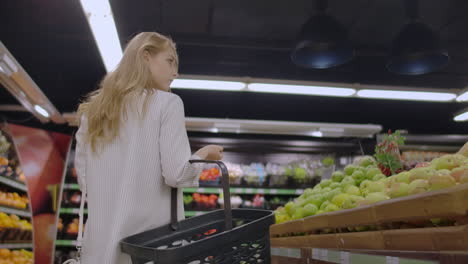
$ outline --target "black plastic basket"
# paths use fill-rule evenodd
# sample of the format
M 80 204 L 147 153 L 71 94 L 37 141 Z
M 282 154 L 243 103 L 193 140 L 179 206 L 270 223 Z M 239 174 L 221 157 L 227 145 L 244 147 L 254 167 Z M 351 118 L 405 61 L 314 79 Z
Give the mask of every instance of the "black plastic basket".
M 221 161 L 212 161 L 194 160 L 190 163 L 216 163 L 221 169 L 225 206 L 224 210 L 218 210 L 178 222 L 173 201 L 171 212 L 172 224 L 140 233 L 123 239 L 120 243 L 122 252 L 130 255 L 134 264 L 141 264 L 152 261 L 156 264 L 203 264 L 207 263 L 236 264 L 270 263 L 269 225 L 274 224 L 274 216 L 271 211 L 250 209 L 235 209 L 231 210 L 228 173 L 226 166 Z M 173 191 L 172 200 L 176 199 L 176 192 Z

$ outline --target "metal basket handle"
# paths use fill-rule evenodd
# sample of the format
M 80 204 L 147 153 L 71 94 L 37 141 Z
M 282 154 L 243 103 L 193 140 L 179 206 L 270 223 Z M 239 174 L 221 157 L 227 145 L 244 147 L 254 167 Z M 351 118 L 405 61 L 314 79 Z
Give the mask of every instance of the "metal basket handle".
M 211 160 L 189 160 L 190 163 L 207 163 L 216 164 L 220 167 L 221 171 L 221 183 L 222 185 L 224 198 L 223 199 L 224 203 L 225 227 L 226 231 L 231 230 L 232 228 L 232 219 L 231 202 L 229 186 L 229 177 L 228 170 L 226 166 L 223 162 L 219 161 Z M 171 223 L 170 225 L 173 230 L 178 230 L 177 219 L 177 188 L 172 188 L 171 193 Z

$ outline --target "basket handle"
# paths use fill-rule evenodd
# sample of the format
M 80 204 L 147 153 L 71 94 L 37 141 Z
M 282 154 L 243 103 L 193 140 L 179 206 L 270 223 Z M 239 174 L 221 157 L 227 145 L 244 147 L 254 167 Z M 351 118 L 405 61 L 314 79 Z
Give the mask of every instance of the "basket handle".
M 190 163 L 209 163 L 216 164 L 220 167 L 221 171 L 221 184 L 222 184 L 224 199 L 223 197 L 224 204 L 225 226 L 226 231 L 231 230 L 232 228 L 232 218 L 231 203 L 229 185 L 229 177 L 228 170 L 226 166 L 223 162 L 219 161 L 211 160 L 189 160 Z M 178 230 L 177 219 L 177 189 L 172 187 L 171 194 L 171 225 L 170 225 L 173 230 Z

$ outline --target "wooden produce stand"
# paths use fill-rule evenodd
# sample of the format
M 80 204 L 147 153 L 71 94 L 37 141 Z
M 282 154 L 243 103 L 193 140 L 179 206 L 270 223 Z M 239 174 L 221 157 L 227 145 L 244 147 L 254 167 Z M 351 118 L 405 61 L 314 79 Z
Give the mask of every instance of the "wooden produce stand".
M 452 188 L 389 200 L 361 207 L 322 214 L 271 226 L 270 230 L 272 247 L 281 251 L 280 249 L 299 249 L 294 256 L 300 256 L 301 261 L 323 261 L 329 259 L 329 255 L 332 251 L 335 260 L 337 253 L 341 258 L 345 258 L 346 254 L 370 254 L 385 257 L 385 263 L 403 263 L 391 258 L 411 258 L 428 260 L 433 262 L 413 262 L 417 263 L 468 263 L 468 184 L 463 184 Z M 429 220 L 434 218 L 447 219 L 456 225 L 434 227 Z M 348 232 L 357 228 L 366 228 L 370 230 L 363 232 Z M 346 260 L 331 261 L 331 263 L 360 263 Z M 283 252 L 278 257 L 291 257 Z

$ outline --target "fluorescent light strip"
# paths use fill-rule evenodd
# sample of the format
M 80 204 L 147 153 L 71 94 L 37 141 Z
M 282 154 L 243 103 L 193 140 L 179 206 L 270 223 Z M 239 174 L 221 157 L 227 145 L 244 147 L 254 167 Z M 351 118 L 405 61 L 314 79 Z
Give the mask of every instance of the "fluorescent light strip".
M 190 89 L 212 90 L 231 91 L 239 91 L 245 89 L 246 84 L 242 82 L 224 81 L 206 80 L 184 79 L 177 79 L 172 82 L 170 86 L 171 88 Z
M 293 85 L 276 84 L 258 83 L 252 83 L 248 85 L 248 90 L 253 92 L 274 93 L 297 94 L 311 95 L 322 96 L 334 96 L 341 97 L 352 96 L 356 91 L 355 89 L 347 88 L 323 87 L 321 86 L 315 86 Z
M 456 94 L 450 93 L 429 92 L 409 91 L 385 90 L 380 90 L 365 89 L 357 91 L 357 97 L 370 98 L 380 99 L 403 100 L 429 101 L 447 102 L 451 101 L 456 98 Z
M 80 0 L 82 6 L 89 24 L 93 33 L 97 45 L 106 69 L 108 72 L 114 70 L 118 64 L 122 56 L 122 50 L 119 39 L 109 1 L 105 0 Z
M 454 117 L 454 121 L 459 122 L 463 122 L 468 121 L 468 110 L 464 112 L 459 114 L 458 115 Z
M 34 108 L 36 112 L 47 118 L 49 118 L 50 114 L 42 107 L 38 105 L 35 105 Z
M 468 101 L 468 91 L 467 91 L 463 93 L 457 97 L 456 101 L 460 102 L 464 102 Z

